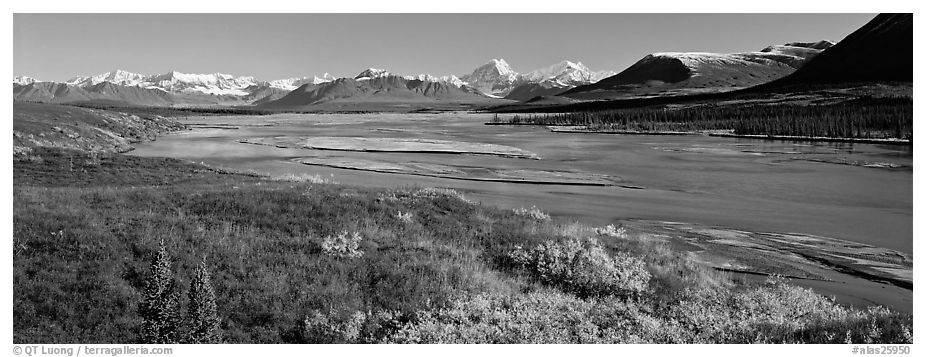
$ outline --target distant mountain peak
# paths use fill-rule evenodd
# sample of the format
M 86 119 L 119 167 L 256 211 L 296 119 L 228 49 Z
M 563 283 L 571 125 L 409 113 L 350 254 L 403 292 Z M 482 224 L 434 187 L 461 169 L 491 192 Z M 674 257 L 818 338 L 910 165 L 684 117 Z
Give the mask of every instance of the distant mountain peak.
M 355 78 L 355 79 L 359 80 L 364 79 L 368 79 L 382 77 L 391 75 L 391 73 L 384 69 L 379 69 L 371 67 L 359 73 Z
M 492 59 L 487 64 L 483 66 L 487 68 L 490 66 L 495 69 L 496 72 L 501 75 L 516 74 L 516 73 L 504 59 Z
M 66 84 L 81 86 L 86 86 L 95 85 L 104 82 L 110 82 L 116 84 L 123 85 L 134 86 L 146 79 L 145 75 L 134 73 L 119 69 L 92 76 L 78 76 L 67 81 Z
M 569 60 L 564 60 L 555 64 L 529 72 L 520 76 L 523 81 L 540 83 L 550 81 L 552 85 L 559 87 L 571 86 L 587 84 L 591 81 L 592 74 L 587 67 L 579 62 L 573 62 Z
M 41 82 L 41 81 L 29 76 L 15 76 L 13 79 L 13 83 L 16 84 L 23 85 L 27 85 L 32 84 L 37 82 Z
M 435 76 L 428 74 L 420 74 L 416 76 L 408 75 L 410 76 L 404 76 L 405 79 L 410 80 L 416 80 L 429 82 L 442 83 L 450 84 L 456 87 L 462 87 L 465 83 L 461 79 L 454 75 Z
M 307 77 L 298 77 L 274 80 L 269 82 L 269 87 L 287 90 L 293 90 L 305 84 L 311 83 L 316 85 L 333 81 L 337 78 L 326 72 L 321 77 L 315 76 L 311 78 Z
M 478 67 L 470 74 L 462 76 L 461 80 L 471 87 L 491 96 L 504 97 L 517 87 L 535 84 L 547 89 L 552 88 L 569 88 L 579 85 L 586 85 L 615 74 L 613 71 L 606 71 L 592 72 L 581 62 L 565 59 L 552 65 L 522 74 L 516 73 L 504 59 L 493 59 Z
M 336 79 L 337 78 L 327 72 L 326 72 L 321 76 L 323 77 L 313 76 L 313 84 L 318 84 L 332 81 Z

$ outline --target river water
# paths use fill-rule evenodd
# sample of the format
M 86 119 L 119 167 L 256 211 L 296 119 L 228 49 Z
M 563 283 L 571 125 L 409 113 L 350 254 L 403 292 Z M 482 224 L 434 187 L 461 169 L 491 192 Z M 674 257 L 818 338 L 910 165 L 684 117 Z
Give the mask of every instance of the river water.
M 136 145 L 133 155 L 183 158 L 215 166 L 273 174 L 306 173 L 323 175 L 341 183 L 383 187 L 434 186 L 463 190 L 467 197 L 507 208 L 535 205 L 556 216 L 573 218 L 595 224 L 606 224 L 622 219 L 662 220 L 726 226 L 746 230 L 811 234 L 865 243 L 912 253 L 912 147 L 868 144 L 795 142 L 715 137 L 554 133 L 544 127 L 484 125 L 492 116 L 484 114 L 447 113 L 439 114 L 351 114 L 193 117 L 180 120 L 194 126 L 193 130 L 163 136 L 156 141 Z M 539 170 L 607 175 L 617 183 L 613 186 L 592 186 L 475 181 L 306 165 L 291 160 L 303 156 L 392 163 L 426 163 L 476 170 L 481 168 Z M 536 153 L 542 160 L 475 155 L 429 153 L 359 152 L 282 148 L 241 143 L 242 138 L 277 137 L 344 137 L 432 139 L 507 145 Z

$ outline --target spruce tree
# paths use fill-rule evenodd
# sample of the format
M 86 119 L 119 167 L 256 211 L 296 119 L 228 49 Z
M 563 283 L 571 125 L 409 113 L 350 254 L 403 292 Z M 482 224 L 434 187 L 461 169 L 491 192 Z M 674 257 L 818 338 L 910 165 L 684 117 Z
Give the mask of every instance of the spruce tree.
M 189 296 L 188 317 L 190 328 L 187 338 L 189 343 L 220 343 L 220 338 L 219 321 L 216 310 L 216 301 L 214 291 L 211 282 L 211 278 L 204 258 L 197 269 L 190 284 Z
M 171 260 L 163 240 L 161 240 L 156 258 L 151 267 L 151 273 L 146 284 L 145 299 L 139 308 L 139 314 L 143 320 L 141 331 L 141 343 L 164 344 L 178 343 L 181 336 L 180 299 L 181 295 L 175 283 L 171 266 Z

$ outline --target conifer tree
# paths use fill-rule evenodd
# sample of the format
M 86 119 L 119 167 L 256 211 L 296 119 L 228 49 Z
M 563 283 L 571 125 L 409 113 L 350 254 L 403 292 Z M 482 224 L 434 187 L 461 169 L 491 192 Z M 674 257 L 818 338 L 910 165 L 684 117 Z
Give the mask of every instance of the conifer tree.
M 220 339 L 219 320 L 217 314 L 216 302 L 214 290 L 211 281 L 211 277 L 204 258 L 196 270 L 190 284 L 189 296 L 188 317 L 190 328 L 188 335 L 188 343 L 220 343 Z
M 156 258 L 151 267 L 151 272 L 146 285 L 145 299 L 139 308 L 139 313 L 143 320 L 141 331 L 141 343 L 165 344 L 178 343 L 181 337 L 180 298 L 180 293 L 176 285 L 171 267 L 171 260 L 163 240 L 161 240 Z

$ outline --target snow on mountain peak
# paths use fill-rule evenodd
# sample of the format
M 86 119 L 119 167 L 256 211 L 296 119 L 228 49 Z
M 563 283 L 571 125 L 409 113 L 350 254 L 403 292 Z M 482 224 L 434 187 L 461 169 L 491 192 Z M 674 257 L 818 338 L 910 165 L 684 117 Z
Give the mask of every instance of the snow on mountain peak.
M 490 64 L 494 67 L 497 73 L 501 75 L 516 74 L 516 72 L 512 70 L 508 63 L 503 59 L 493 59 L 486 65 Z
M 420 74 L 416 76 L 411 76 L 411 75 L 402 77 L 408 80 L 417 80 L 431 82 L 443 83 L 450 84 L 456 87 L 462 87 L 465 83 L 461 79 L 454 75 L 435 76 L 428 74 Z
M 355 79 L 359 80 L 383 77 L 391 75 L 388 71 L 384 69 L 368 68 L 356 76 Z
M 735 65 L 750 65 L 779 66 L 783 65 L 798 68 L 825 49 L 833 45 L 831 41 L 823 40 L 815 42 L 797 42 L 780 45 L 769 46 L 760 51 L 724 54 L 720 53 L 692 52 L 668 52 L 654 53 L 646 56 L 638 63 L 644 63 L 661 59 L 675 59 L 691 70 L 691 76 L 699 76 L 702 68 Z
M 668 59 L 673 59 L 681 62 L 684 67 L 688 68 L 692 77 L 700 76 L 700 67 L 707 65 L 721 65 L 719 66 L 741 63 L 746 60 L 740 58 L 733 54 L 726 54 L 702 52 L 659 52 L 650 54 L 641 59 L 638 63 L 648 63 L 646 62 Z
M 280 79 L 269 81 L 268 83 L 270 87 L 275 88 L 286 90 L 292 90 L 303 84 L 310 82 L 309 77 L 303 77 L 299 78 L 295 77 L 293 78 Z
M 147 79 L 147 86 L 159 88 L 172 92 L 193 93 L 197 92 L 201 93 L 217 95 L 230 95 L 245 96 L 250 93 L 244 89 L 253 86 L 261 84 L 252 77 L 248 76 L 236 77 L 232 75 L 220 73 L 206 74 L 191 74 L 175 71 L 171 71 L 165 74 L 152 76 Z
M 42 82 L 32 77 L 24 76 L 15 76 L 13 80 L 13 84 L 27 85 L 38 82 Z
M 486 94 L 499 94 L 510 90 L 518 79 L 518 73 L 513 71 L 504 59 L 493 59 L 476 69 L 471 73 L 460 78 L 468 85 Z
M 564 60 L 553 65 L 535 70 L 522 75 L 521 77 L 524 81 L 540 83 L 541 82 L 549 81 L 558 86 L 564 86 L 588 84 L 591 77 L 591 71 L 580 62 L 576 63 L 568 60 Z
M 493 59 L 477 68 L 470 74 L 460 77 L 466 84 L 487 94 L 498 96 L 503 96 L 519 85 L 528 84 L 541 84 L 554 87 L 570 87 L 593 83 L 617 73 L 610 71 L 591 72 L 583 63 L 564 60 L 549 66 L 523 74 L 513 71 L 504 59 Z
M 308 77 L 280 79 L 268 82 L 269 87 L 287 90 L 293 90 L 305 84 L 311 83 L 312 84 L 318 84 L 330 82 L 336 79 L 328 73 L 324 73 L 323 77 L 314 76 L 311 78 Z
M 564 60 L 553 65 L 535 70 L 522 75 L 520 80 L 533 83 L 545 83 L 557 87 L 569 87 L 583 85 L 593 83 L 617 73 L 610 71 L 601 71 L 593 72 L 586 66 L 580 62 L 573 62 L 569 60 Z
M 332 75 L 326 72 L 320 79 L 318 76 L 313 76 L 313 80 L 312 83 L 314 84 L 318 84 L 330 82 L 336 80 L 336 78 Z
M 835 43 L 826 39 L 814 42 L 795 42 L 787 43 L 783 46 L 800 47 L 809 48 L 813 49 L 824 50 L 835 45 Z
M 87 86 L 94 85 L 105 82 L 121 85 L 131 86 L 135 86 L 142 82 L 146 79 L 147 76 L 118 69 L 113 71 L 108 72 L 88 77 L 84 76 L 78 76 L 66 82 L 68 84 L 82 86 Z

